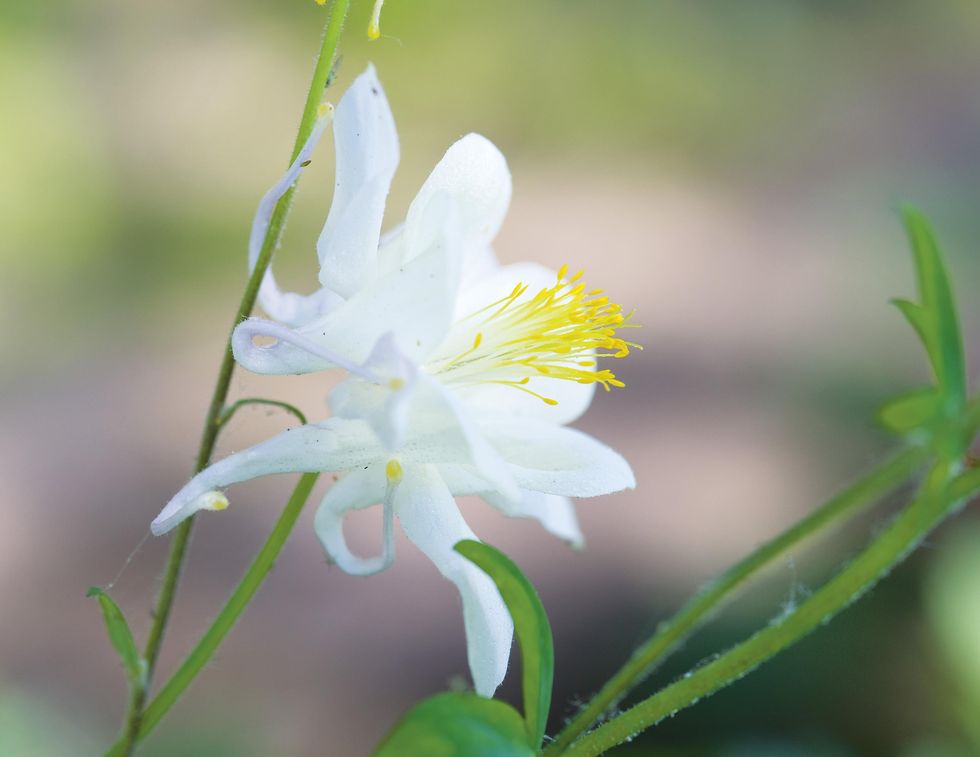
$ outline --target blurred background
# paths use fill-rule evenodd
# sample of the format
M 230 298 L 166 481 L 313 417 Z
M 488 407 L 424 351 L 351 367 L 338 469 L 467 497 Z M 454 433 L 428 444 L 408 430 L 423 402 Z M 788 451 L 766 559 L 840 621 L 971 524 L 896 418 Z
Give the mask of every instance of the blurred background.
M 553 732 L 654 627 L 709 578 L 883 458 L 895 444 L 871 420 L 879 401 L 926 378 L 919 348 L 887 298 L 912 294 L 911 261 L 893 208 L 899 199 L 919 204 L 935 222 L 956 277 L 967 338 L 977 339 L 980 137 L 980 6 L 974 0 L 831 2 L 827 0 L 661 1 L 388 0 L 378 43 L 366 40 L 369 0 L 356 0 L 333 100 L 370 59 L 376 63 L 398 123 L 403 156 L 388 209 L 392 226 L 446 147 L 467 131 L 481 131 L 502 147 L 514 171 L 514 203 L 496 246 L 501 259 L 569 263 L 638 314 L 645 349 L 620 367 L 629 388 L 599 397 L 579 425 L 625 453 L 639 474 L 637 491 L 579 503 L 588 548 L 576 554 L 528 521 L 509 521 L 478 501 L 463 504 L 477 534 L 511 554 L 536 584 L 553 621 L 558 657 Z M 125 684 L 87 586 L 109 584 L 142 641 L 168 540 L 145 538 L 150 520 L 189 475 L 216 368 L 244 280 L 246 239 L 255 203 L 286 165 L 325 11 L 304 0 L 45 3 L 5 0 L 0 5 L 0 314 L 8 325 L 0 360 L 0 755 L 96 755 L 115 735 L 125 704 Z M 365 581 L 328 567 L 310 526 L 310 506 L 266 585 L 195 687 L 146 744 L 144 755 L 363 755 L 413 702 L 458 682 L 467 669 L 457 593 L 404 538 L 394 569 Z M 942 530 L 870 596 L 833 623 L 743 681 L 631 743 L 621 753 L 671 755 L 980 755 L 980 520 L 974 506 Z M 166 676 L 206 626 L 270 528 L 292 484 L 272 477 L 232 489 L 233 509 L 200 519 L 159 671 Z M 741 638 L 816 587 L 886 520 L 893 501 L 844 532 L 784 561 L 648 682 L 647 692 Z M 314 240 L 329 204 L 334 160 L 327 143 L 308 172 L 276 267 L 285 283 L 309 291 L 315 279 Z M 278 396 L 320 416 L 330 377 L 276 380 L 238 372 L 232 396 Z M 244 410 L 220 441 L 217 457 L 252 443 L 290 423 L 282 413 Z M 378 520 L 368 514 L 352 519 L 349 538 L 365 552 L 377 546 Z M 513 675 L 502 694 L 517 701 Z

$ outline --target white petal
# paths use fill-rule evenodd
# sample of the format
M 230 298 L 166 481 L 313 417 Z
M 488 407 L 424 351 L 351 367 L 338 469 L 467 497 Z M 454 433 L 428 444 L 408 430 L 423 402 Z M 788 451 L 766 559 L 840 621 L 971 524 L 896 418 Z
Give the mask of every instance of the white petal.
M 330 398 L 331 408 L 337 416 L 366 419 L 390 452 L 397 451 L 406 462 L 418 464 L 440 464 L 461 463 L 470 466 L 483 482 L 483 489 L 492 489 L 515 501 L 520 501 L 521 494 L 509 466 L 487 440 L 459 403 L 448 390 L 428 375 L 421 373 L 411 378 L 402 388 L 394 389 L 385 382 L 373 384 L 354 378 L 348 379 L 335 389 Z
M 350 297 L 375 277 L 378 246 L 386 199 L 399 159 L 398 139 L 391 111 L 372 65 L 354 81 L 339 103 L 334 120 L 336 151 L 336 185 L 330 212 L 317 243 L 317 251 L 321 266 L 320 283 L 345 297 Z
M 416 363 L 441 342 L 450 325 L 458 275 L 451 254 L 458 225 L 447 207 L 448 216 L 441 228 L 442 234 L 429 251 L 405 266 L 373 282 L 331 313 L 296 330 L 297 340 L 280 340 L 270 345 L 254 345 L 253 336 L 265 334 L 262 323 L 250 320 L 239 325 L 233 337 L 233 347 L 236 360 L 248 369 L 258 373 L 273 374 L 305 373 L 334 367 L 334 363 L 301 346 L 299 340 L 309 340 L 346 361 L 342 367 L 365 362 L 374 346 L 382 336 L 390 332 L 402 353 Z
M 364 366 L 377 380 L 370 382 L 356 376 L 351 376 L 331 391 L 329 400 L 331 409 L 336 416 L 347 418 L 360 418 L 368 422 L 387 450 L 396 450 L 403 444 L 408 428 L 410 406 L 417 374 L 417 367 L 403 355 L 396 345 L 393 335 L 388 333 L 379 340 Z
M 476 473 L 492 488 L 508 499 L 518 501 L 521 495 L 511 467 L 488 440 L 455 397 L 446 388 L 430 377 L 420 373 L 417 381 L 410 411 L 409 434 L 404 447 L 406 457 L 415 461 L 433 464 L 458 462 L 471 465 Z M 433 437 L 440 440 L 439 446 L 432 444 Z
M 207 506 L 210 494 L 229 485 L 262 476 L 279 473 L 333 471 L 346 470 L 378 460 L 384 453 L 367 424 L 360 421 L 331 419 L 323 423 L 301 426 L 279 434 L 259 444 L 214 463 L 189 481 L 171 500 L 150 525 L 155 536 L 163 534 L 191 515 Z
M 555 401 L 557 405 L 549 405 L 539 398 L 510 386 L 486 383 L 460 388 L 457 393 L 464 405 L 475 415 L 492 417 L 505 415 L 517 418 L 535 419 L 558 425 L 574 422 L 588 409 L 595 394 L 595 384 L 583 384 L 573 381 L 534 376 L 523 387 Z
M 405 469 L 404 478 L 395 491 L 395 510 L 406 534 L 433 562 L 443 575 L 457 585 L 462 599 L 469 665 L 477 694 L 490 697 L 505 677 L 513 634 L 513 624 L 493 580 L 452 549 L 459 540 L 476 538 L 463 519 L 451 495 L 433 467 L 419 466 Z
M 451 146 L 429 176 L 411 205 L 407 215 L 405 232 L 407 254 L 418 247 L 417 239 L 426 236 L 425 221 L 427 205 L 438 195 L 446 193 L 456 201 L 460 209 L 463 242 L 468 251 L 483 252 L 498 232 L 509 206 L 512 189 L 511 176 L 504 157 L 497 147 L 483 136 L 470 133 Z
M 621 455 L 595 439 L 579 431 L 536 420 L 501 419 L 493 421 L 480 421 L 480 430 L 507 462 L 520 488 L 552 494 L 577 497 L 597 496 L 635 487 L 635 478 L 629 465 Z
M 574 548 L 584 547 L 584 538 L 571 500 L 566 497 L 525 490 L 521 500 L 516 506 L 495 492 L 485 492 L 480 495 L 485 501 L 511 517 L 530 518 L 537 520 L 547 531 L 570 544 Z
M 362 509 L 383 502 L 386 488 L 385 466 L 379 463 L 352 471 L 340 479 L 329 489 L 317 511 L 314 522 L 315 531 L 328 555 L 342 570 L 352 575 L 370 575 L 381 571 L 389 566 L 394 556 L 389 521 L 385 525 L 384 547 L 381 556 L 370 558 L 364 558 L 354 555 L 350 550 L 343 535 L 342 524 L 344 515 L 351 510 Z
M 259 289 L 258 300 L 260 305 L 271 318 L 292 325 L 298 325 L 326 312 L 341 301 L 335 293 L 322 289 L 308 296 L 280 291 L 273 274 L 271 263 L 265 273 Z M 259 203 L 252 225 L 248 248 L 248 273 L 253 271 L 260 255 L 265 235 L 276 204 L 297 180 L 311 156 L 330 118 L 322 117 L 317 120 L 308 139 L 286 172 L 273 187 L 268 190 Z
M 235 360 L 253 372 L 269 374 L 303 374 L 333 368 L 341 368 L 371 380 L 372 374 L 342 354 L 333 352 L 298 329 L 293 329 L 275 322 L 253 317 L 245 320 L 236 327 L 232 335 L 232 349 Z M 276 340 L 270 344 L 258 345 L 253 341 L 257 338 L 270 338 Z
M 478 245 L 469 250 L 464 259 L 461 274 L 461 287 L 465 288 L 477 282 L 482 281 L 491 276 L 500 268 L 500 262 L 491 245 Z
M 510 517 L 531 518 L 539 521 L 546 530 L 576 548 L 584 546 L 584 539 L 578 522 L 573 503 L 566 497 L 522 489 L 520 499 L 515 502 L 501 496 L 497 492 L 487 488 L 487 483 L 468 465 L 451 464 L 438 466 L 439 473 L 454 496 L 477 495 Z

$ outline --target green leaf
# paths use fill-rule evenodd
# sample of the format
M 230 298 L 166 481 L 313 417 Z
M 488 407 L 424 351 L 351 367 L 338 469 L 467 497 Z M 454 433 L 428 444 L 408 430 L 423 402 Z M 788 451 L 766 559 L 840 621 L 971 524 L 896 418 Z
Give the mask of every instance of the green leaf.
M 878 419 L 880 423 L 892 432 L 902 435 L 908 434 L 914 431 L 931 425 L 938 419 L 941 408 L 941 399 L 934 387 L 925 387 L 900 395 L 883 405 L 878 412 Z
M 145 684 L 145 677 L 146 666 L 137 649 L 133 635 L 123 613 L 110 596 L 98 587 L 90 587 L 85 596 L 97 598 L 102 610 L 108 637 L 119 657 L 131 686 L 141 686 Z
M 959 416 L 966 405 L 966 381 L 964 353 L 955 303 L 947 271 L 932 230 L 928 222 L 920 212 L 910 207 L 903 207 L 902 215 L 915 259 L 921 303 L 918 307 L 903 300 L 896 303 L 915 328 L 926 347 L 943 401 L 944 409 L 951 417 Z
M 482 569 L 494 580 L 512 616 L 522 659 L 522 685 L 528 743 L 537 751 L 543 739 L 552 696 L 554 657 L 552 635 L 548 618 L 534 588 L 516 565 L 500 551 L 481 542 L 465 539 L 455 545 L 455 550 Z
M 443 693 L 430 698 L 413 707 L 391 731 L 375 752 L 375 757 L 524 757 L 537 753 L 527 745 L 525 724 L 520 715 L 514 708 L 498 700 L 486 699 L 475 694 Z

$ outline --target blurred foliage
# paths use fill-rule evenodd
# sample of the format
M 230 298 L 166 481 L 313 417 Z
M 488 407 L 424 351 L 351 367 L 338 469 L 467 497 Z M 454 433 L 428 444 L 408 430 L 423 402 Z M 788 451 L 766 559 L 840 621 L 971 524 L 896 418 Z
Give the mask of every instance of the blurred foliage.
M 965 736 L 976 752 L 980 752 L 980 524 L 974 522 L 950 535 L 930 572 L 926 600 L 940 661 L 951 681 L 949 709 L 960 721 Z
M 395 203 L 403 202 L 447 143 L 475 127 L 499 141 L 512 160 L 558 161 L 587 174 L 610 162 L 637 175 L 691 170 L 751 183 L 791 173 L 797 186 L 819 187 L 827 145 L 836 146 L 842 162 L 873 139 L 861 162 L 862 181 L 888 174 L 884 198 L 915 175 L 920 194 L 947 200 L 976 175 L 976 164 L 963 156 L 980 152 L 980 98 L 970 96 L 980 55 L 980 12 L 971 0 L 924 4 L 905 1 L 860 3 L 758 0 L 741 3 L 623 0 L 460 3 L 449 0 L 391 0 L 384 9 L 382 41 L 369 43 L 364 33 L 370 2 L 356 3 L 339 82 L 341 89 L 369 58 L 378 64 L 402 132 L 405 178 L 396 180 Z M 0 121 L 0 227 L 9 306 L 26 305 L 39 285 L 85 315 L 130 314 L 151 319 L 171 303 L 174 287 L 198 296 L 240 259 L 252 207 L 284 162 L 319 28 L 313 3 L 242 2 L 130 4 L 117 0 L 58 8 L 28 0 L 7 0 L 0 9 L 0 78 L 7 114 Z M 297 240 L 310 239 L 326 205 L 322 191 L 307 190 L 309 211 L 293 221 Z M 329 186 L 329 148 L 321 152 L 324 173 L 308 183 Z M 971 231 L 965 220 L 951 226 L 960 233 Z

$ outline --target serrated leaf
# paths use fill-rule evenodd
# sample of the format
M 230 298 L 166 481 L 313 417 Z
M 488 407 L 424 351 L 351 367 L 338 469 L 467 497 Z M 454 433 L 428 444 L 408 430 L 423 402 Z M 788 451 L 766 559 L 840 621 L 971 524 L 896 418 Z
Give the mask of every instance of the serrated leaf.
M 498 700 L 487 699 L 474 694 L 444 693 L 430 698 L 413 707 L 389 733 L 374 753 L 376 757 L 525 757 L 537 753 L 527 745 L 525 722 L 514 708 Z
M 123 613 L 110 596 L 98 587 L 90 587 L 85 596 L 97 598 L 101 607 L 108 637 L 121 661 L 128 680 L 132 687 L 143 685 L 146 667 L 137 649 L 133 635 Z
M 498 550 L 484 543 L 465 539 L 455 545 L 455 550 L 482 569 L 494 580 L 513 619 L 522 658 L 522 686 L 528 743 L 537 751 L 543 739 L 552 695 L 554 657 L 552 635 L 548 618 L 534 588 L 515 563 Z
M 928 426 L 938 419 L 941 409 L 941 399 L 934 387 L 928 387 L 908 392 L 897 397 L 884 404 L 878 411 L 878 421 L 889 430 L 900 435 L 904 435 Z
M 902 215 L 915 260 L 921 303 L 918 309 L 897 303 L 925 343 L 944 403 L 944 410 L 952 416 L 958 416 L 965 407 L 966 397 L 965 359 L 956 307 L 947 271 L 930 225 L 920 212 L 910 207 L 903 207 Z

